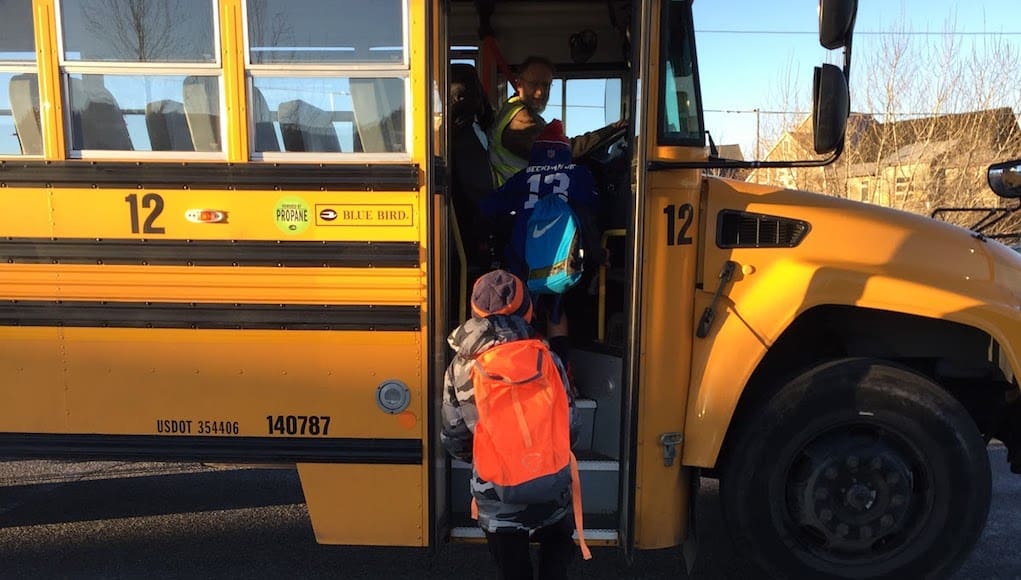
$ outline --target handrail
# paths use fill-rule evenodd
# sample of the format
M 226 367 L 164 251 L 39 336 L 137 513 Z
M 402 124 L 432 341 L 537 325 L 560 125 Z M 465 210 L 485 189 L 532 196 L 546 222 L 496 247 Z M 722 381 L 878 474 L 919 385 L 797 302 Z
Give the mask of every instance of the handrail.
M 605 319 L 606 303 L 606 280 L 607 266 L 605 262 L 600 268 L 599 277 L 598 313 L 597 340 L 600 342 L 605 342 L 605 330 L 606 323 Z M 611 229 L 605 231 L 602 236 L 601 243 L 601 247 L 606 251 L 609 238 L 614 237 L 625 237 L 627 233 L 627 229 Z
M 459 273 L 459 286 L 458 319 L 459 323 L 466 322 L 467 302 L 467 258 L 457 218 L 456 212 L 452 204 L 448 204 L 449 216 L 450 221 L 460 266 Z

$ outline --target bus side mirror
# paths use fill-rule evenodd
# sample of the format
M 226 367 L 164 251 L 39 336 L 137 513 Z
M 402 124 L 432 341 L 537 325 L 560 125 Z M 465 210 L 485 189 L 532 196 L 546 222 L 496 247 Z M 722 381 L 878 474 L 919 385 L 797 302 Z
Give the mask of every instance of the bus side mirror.
M 822 155 L 836 151 L 844 139 L 844 132 L 847 128 L 847 118 L 851 111 L 851 96 L 847 88 L 847 81 L 842 70 L 831 64 L 826 64 L 816 68 L 812 83 L 812 132 L 815 143 L 815 152 Z
M 1005 162 L 994 164 L 989 167 L 987 174 L 987 180 L 990 187 L 997 195 L 1003 198 L 1021 198 L 1021 160 L 1014 160 Z
M 818 10 L 820 43 L 824 48 L 831 50 L 847 46 L 852 36 L 856 17 L 857 5 L 857 0 L 820 0 Z

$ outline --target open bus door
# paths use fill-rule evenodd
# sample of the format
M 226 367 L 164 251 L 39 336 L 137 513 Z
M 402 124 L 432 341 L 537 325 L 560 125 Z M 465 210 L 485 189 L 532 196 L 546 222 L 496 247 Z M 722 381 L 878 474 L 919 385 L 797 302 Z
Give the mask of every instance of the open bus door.
M 634 260 L 630 249 L 633 245 L 630 139 L 620 133 L 607 136 L 594 153 L 613 149 L 613 154 L 574 159 L 591 167 L 606 206 L 613 205 L 619 223 L 605 228 L 615 259 L 607 272 L 588 274 L 592 277 L 574 289 L 567 308 L 572 340 L 570 362 L 578 395 L 577 404 L 583 429 L 575 448 L 582 481 L 586 541 L 590 544 L 619 546 L 629 558 L 634 543 L 633 526 L 634 479 L 633 462 L 634 395 L 628 369 L 631 346 L 626 321 L 632 319 L 630 291 Z M 471 62 L 497 109 L 507 97 L 507 78 L 528 55 L 543 55 L 557 66 L 551 92 L 556 93 L 543 113 L 545 120 L 565 119 L 569 134 L 577 134 L 636 114 L 633 93 L 636 79 L 630 63 L 636 62 L 626 40 L 635 36 L 641 10 L 651 10 L 655 3 L 629 2 L 482 2 L 451 0 L 439 11 L 446 20 L 450 61 Z M 470 465 L 452 460 L 449 475 L 449 520 L 453 539 L 482 539 L 483 533 L 468 515 Z M 570 116 L 575 90 L 589 90 L 594 83 L 606 98 L 604 116 L 593 127 L 582 127 L 580 118 Z M 589 45 L 586 62 L 579 62 L 577 47 L 572 54 L 571 37 L 599 38 Z M 461 287 L 447 291 L 451 313 L 464 311 L 465 293 Z M 456 268 L 460 259 L 455 235 L 447 228 L 448 264 Z M 469 289 L 474 277 L 452 273 L 443 279 L 464 280 Z M 453 147 L 447 150 L 450 164 L 457 164 L 459 151 Z M 606 187 L 607 176 L 619 177 L 619 188 Z M 461 198 L 455 191 L 448 197 L 455 207 Z M 510 65 L 510 71 L 494 64 L 501 58 Z M 495 37 L 479 39 L 480 30 L 493 33 Z M 437 514 L 437 520 L 446 519 L 446 512 Z

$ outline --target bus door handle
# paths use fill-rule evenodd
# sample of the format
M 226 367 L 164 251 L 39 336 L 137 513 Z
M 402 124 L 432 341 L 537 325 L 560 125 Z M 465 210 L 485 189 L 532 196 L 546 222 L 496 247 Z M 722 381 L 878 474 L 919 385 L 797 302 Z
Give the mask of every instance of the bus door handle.
M 725 288 L 732 280 L 736 269 L 737 263 L 731 260 L 727 260 L 724 265 L 719 276 L 719 282 L 710 304 L 705 309 L 699 321 L 696 336 L 699 338 L 704 338 L 708 335 L 715 318 L 715 309 L 720 298 Z
M 664 464 L 667 468 L 672 466 L 677 455 L 676 447 L 683 442 L 683 434 L 679 432 L 668 432 L 660 435 L 659 441 L 663 448 L 663 454 Z

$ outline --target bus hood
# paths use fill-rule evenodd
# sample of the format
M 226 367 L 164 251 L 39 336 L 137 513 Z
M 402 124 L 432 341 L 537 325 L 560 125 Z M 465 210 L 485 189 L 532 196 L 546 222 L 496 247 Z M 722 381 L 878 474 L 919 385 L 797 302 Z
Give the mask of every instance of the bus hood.
M 743 277 L 767 281 L 775 288 L 802 289 L 797 312 L 819 304 L 850 304 L 975 323 L 966 312 L 987 308 L 1005 309 L 1016 318 L 1021 300 L 1021 256 L 1000 243 L 965 229 L 912 213 L 828 196 L 709 177 L 707 235 L 704 275 L 705 287 L 711 291 L 715 284 L 707 279 L 719 272 L 725 259 L 735 260 L 742 268 Z M 776 221 L 789 226 L 792 221 L 804 223 L 808 230 L 793 248 L 786 240 L 765 235 Z M 731 238 L 735 221 L 742 231 L 763 231 L 750 247 L 747 236 L 737 244 Z M 731 224 L 724 228 L 724 214 Z

